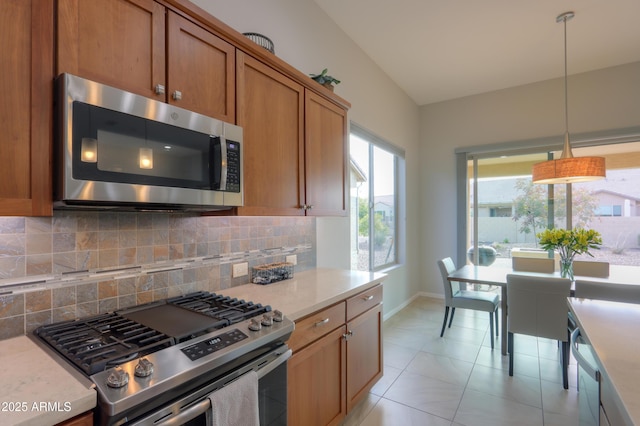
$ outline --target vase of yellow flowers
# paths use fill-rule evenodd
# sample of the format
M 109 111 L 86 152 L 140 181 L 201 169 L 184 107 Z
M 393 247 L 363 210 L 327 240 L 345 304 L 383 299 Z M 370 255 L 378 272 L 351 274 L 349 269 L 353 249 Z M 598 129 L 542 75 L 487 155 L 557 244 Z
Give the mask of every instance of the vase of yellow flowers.
M 560 273 L 563 278 L 570 278 L 573 282 L 573 260 L 576 254 L 587 254 L 593 257 L 589 250 L 592 249 L 599 249 L 602 244 L 602 239 L 600 233 L 594 230 L 590 229 L 575 228 L 571 230 L 557 228 L 555 229 L 548 229 L 535 235 L 539 238 L 540 246 L 545 250 L 554 250 L 558 252 L 560 257 Z

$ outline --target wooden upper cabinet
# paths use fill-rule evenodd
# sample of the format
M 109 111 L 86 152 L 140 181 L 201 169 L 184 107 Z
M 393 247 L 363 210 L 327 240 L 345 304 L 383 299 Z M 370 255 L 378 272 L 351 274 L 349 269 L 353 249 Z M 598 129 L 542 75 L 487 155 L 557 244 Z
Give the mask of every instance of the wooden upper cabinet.
M 0 127 L 2 131 L 0 138 L 0 215 L 43 216 L 52 214 L 51 161 L 52 104 L 54 12 L 51 0 L 3 0 L 0 18 L 0 68 L 2 75 L 0 82 Z
M 347 213 L 346 195 L 347 191 L 347 121 L 345 109 L 308 90 L 298 83 L 242 52 L 237 53 L 237 123 L 244 128 L 244 206 L 238 209 L 239 215 L 311 215 L 341 216 Z
M 240 215 L 304 215 L 304 211 L 301 207 L 304 198 L 304 88 L 294 81 L 238 50 L 237 57 L 237 124 L 243 127 L 244 133 L 243 159 L 244 175 L 244 207 L 237 208 Z
M 347 165 L 347 123 L 346 110 L 307 89 L 305 105 L 305 170 L 307 215 L 322 216 L 342 216 L 347 214 L 347 196 L 348 192 Z
M 235 122 L 235 47 L 195 24 L 152 0 L 58 0 L 58 73 L 66 72 L 106 84 L 229 122 Z
M 235 47 L 173 12 L 168 12 L 168 52 L 167 61 L 168 89 L 168 102 L 180 107 L 194 111 L 229 122 L 235 123 Z
M 66 72 L 113 86 L 148 97 L 165 101 L 165 94 L 156 94 L 155 87 L 159 84 L 166 86 L 165 47 L 165 8 L 152 0 L 58 0 L 58 73 Z

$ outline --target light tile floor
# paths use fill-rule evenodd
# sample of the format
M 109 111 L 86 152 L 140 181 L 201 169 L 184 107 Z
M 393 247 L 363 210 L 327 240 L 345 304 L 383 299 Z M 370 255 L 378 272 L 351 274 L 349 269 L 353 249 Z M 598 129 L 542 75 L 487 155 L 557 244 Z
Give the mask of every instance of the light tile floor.
M 515 334 L 514 345 L 514 377 L 508 376 L 508 356 L 501 355 L 499 338 L 495 338 L 495 350 L 490 347 L 488 313 L 457 309 L 452 327 L 447 329 L 443 338 L 439 338 L 444 312 L 444 300 L 421 297 L 386 321 L 384 325 L 384 375 L 371 391 L 366 399 L 355 408 L 343 422 L 343 426 L 393 426 L 397 425 L 478 426 L 516 425 L 549 426 L 578 426 L 578 396 L 576 388 L 577 364 L 571 357 L 569 368 L 569 390 L 563 389 L 557 341 Z

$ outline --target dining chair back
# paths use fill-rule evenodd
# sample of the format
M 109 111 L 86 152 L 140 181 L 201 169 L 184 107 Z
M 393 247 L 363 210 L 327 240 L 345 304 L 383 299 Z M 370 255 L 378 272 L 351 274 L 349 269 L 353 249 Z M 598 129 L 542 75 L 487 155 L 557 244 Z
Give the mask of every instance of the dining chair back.
M 561 358 L 563 375 L 563 387 L 568 390 L 568 373 L 567 373 L 569 353 L 568 311 L 567 298 L 570 294 L 571 281 L 566 278 L 539 277 L 516 274 L 507 274 L 507 319 L 509 366 L 509 375 L 513 376 L 513 334 L 521 334 L 552 339 L 562 342 Z
M 448 276 L 457 269 L 456 268 L 452 258 L 448 257 L 437 261 L 440 270 L 445 296 L 445 313 L 440 337 L 443 337 L 445 330 L 450 307 L 451 309 L 451 314 L 448 327 L 450 328 L 452 323 L 456 308 L 460 308 L 488 312 L 490 319 L 490 328 L 491 348 L 494 349 L 494 339 L 493 335 L 494 327 L 494 316 L 495 318 L 495 335 L 498 336 L 498 316 L 499 296 L 493 292 L 467 290 L 462 287 L 459 282 L 448 280 Z
M 573 270 L 574 276 L 581 276 L 594 277 L 605 278 L 609 277 L 609 262 L 595 261 L 577 261 L 573 261 Z
M 640 304 L 640 285 L 612 283 L 605 283 L 601 282 L 577 279 L 575 282 L 575 297 L 619 302 Z
M 554 259 L 546 258 L 515 257 L 512 257 L 512 268 L 514 271 L 529 272 L 553 273 L 555 268 L 555 264 Z

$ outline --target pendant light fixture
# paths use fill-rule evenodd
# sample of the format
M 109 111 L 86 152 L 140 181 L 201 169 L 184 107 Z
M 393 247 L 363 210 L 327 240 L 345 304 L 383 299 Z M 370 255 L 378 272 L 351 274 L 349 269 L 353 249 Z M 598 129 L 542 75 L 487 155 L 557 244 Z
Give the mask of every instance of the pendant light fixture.
M 564 24 L 564 78 L 565 100 L 565 130 L 563 150 L 560 158 L 539 163 L 534 164 L 532 174 L 533 183 L 540 184 L 562 184 L 591 181 L 601 179 L 606 176 L 605 161 L 604 157 L 574 157 L 572 153 L 569 136 L 568 123 L 568 101 L 567 78 L 567 41 L 566 22 L 574 17 L 574 12 L 566 12 L 556 17 L 556 22 Z

